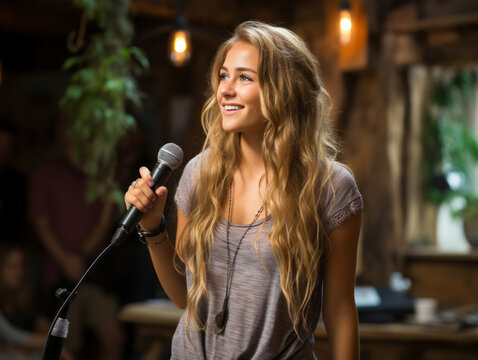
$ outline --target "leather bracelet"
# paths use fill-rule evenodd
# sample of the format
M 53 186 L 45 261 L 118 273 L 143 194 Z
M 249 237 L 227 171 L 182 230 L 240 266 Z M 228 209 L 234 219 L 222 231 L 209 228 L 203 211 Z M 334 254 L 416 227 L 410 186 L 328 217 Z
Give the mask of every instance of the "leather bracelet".
M 166 223 L 164 214 L 162 214 L 162 217 L 160 225 L 157 229 L 151 231 L 147 231 L 141 228 L 141 227 L 138 223 L 136 226 L 137 231 L 139 238 L 142 243 L 146 245 L 151 246 L 157 245 L 164 240 L 164 239 L 159 242 L 155 243 L 156 242 L 147 242 L 145 238 L 150 237 L 154 237 L 163 233 L 166 231 Z
M 157 246 L 161 244 L 166 240 L 168 239 L 167 233 L 163 233 L 165 234 L 163 238 L 163 239 L 160 240 L 156 242 L 149 242 L 144 239 L 146 238 L 141 239 L 140 237 L 140 242 L 141 242 L 146 245 L 146 246 L 151 247 Z

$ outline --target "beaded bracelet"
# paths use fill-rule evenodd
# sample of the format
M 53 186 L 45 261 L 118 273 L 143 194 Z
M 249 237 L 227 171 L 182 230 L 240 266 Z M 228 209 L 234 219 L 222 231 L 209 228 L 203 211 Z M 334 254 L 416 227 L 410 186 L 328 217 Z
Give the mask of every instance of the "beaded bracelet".
M 157 242 L 148 242 L 145 237 L 154 237 L 165 232 L 166 230 L 166 226 L 165 217 L 163 213 L 160 225 L 157 229 L 151 231 L 147 231 L 141 228 L 141 227 L 138 223 L 136 226 L 137 231 L 140 242 L 148 246 L 156 246 L 162 243 L 167 237 L 164 238 Z

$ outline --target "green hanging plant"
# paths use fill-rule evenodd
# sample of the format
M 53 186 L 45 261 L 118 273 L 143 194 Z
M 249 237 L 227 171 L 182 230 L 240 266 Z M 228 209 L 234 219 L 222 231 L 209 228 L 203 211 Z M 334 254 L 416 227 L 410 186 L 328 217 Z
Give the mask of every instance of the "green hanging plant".
M 121 136 L 136 125 L 135 119 L 126 110 L 126 106 L 130 104 L 140 107 L 141 97 L 135 78 L 145 69 L 149 67 L 149 63 L 143 51 L 130 45 L 133 33 L 133 29 L 128 17 L 129 0 L 74 0 L 74 4 L 82 9 L 88 21 L 96 23 L 99 31 L 92 36 L 82 54 L 68 58 L 63 65 L 64 70 L 74 70 L 71 80 L 60 103 L 69 116 L 69 133 L 78 157 L 88 178 L 87 189 L 87 200 L 91 201 L 99 197 L 108 196 L 121 203 L 123 196 L 115 180 L 116 159 L 116 147 Z
M 459 196 L 471 205 L 477 202 L 471 200 L 476 197 L 476 192 L 470 189 L 469 182 L 470 168 L 478 163 L 478 138 L 467 123 L 467 109 L 473 93 L 476 80 L 472 72 L 461 69 L 448 81 L 442 80 L 437 82 L 433 88 L 422 138 L 423 152 L 422 172 L 423 184 L 423 193 L 426 200 L 439 204 Z M 450 184 L 450 174 L 457 180 L 456 184 Z

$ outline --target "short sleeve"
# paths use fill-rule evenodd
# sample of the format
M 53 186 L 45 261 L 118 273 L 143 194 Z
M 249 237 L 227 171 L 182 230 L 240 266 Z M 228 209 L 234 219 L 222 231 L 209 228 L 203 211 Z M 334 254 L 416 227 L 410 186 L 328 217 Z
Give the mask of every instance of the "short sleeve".
M 189 214 L 195 204 L 196 199 L 195 196 L 195 190 L 196 182 L 199 172 L 199 167 L 201 158 L 201 154 L 198 154 L 187 163 L 184 169 L 178 184 L 175 194 L 174 199 L 176 204 L 179 208 L 184 214 Z
M 337 163 L 334 163 L 329 187 L 326 193 L 325 200 L 321 204 L 322 221 L 326 232 L 329 233 L 336 229 L 353 215 L 363 210 L 363 201 L 362 196 L 352 175 L 345 167 Z

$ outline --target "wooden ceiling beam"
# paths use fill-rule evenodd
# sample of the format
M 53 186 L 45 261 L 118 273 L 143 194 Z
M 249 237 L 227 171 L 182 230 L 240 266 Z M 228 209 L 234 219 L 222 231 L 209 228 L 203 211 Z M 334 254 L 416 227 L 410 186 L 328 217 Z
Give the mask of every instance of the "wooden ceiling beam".
M 438 31 L 478 24 L 478 3 L 472 4 L 464 0 L 442 0 L 439 4 L 435 1 L 429 0 L 424 0 L 420 2 L 410 1 L 405 3 L 399 7 L 387 12 L 384 27 L 385 31 L 400 33 L 412 33 L 430 31 Z
M 415 19 L 411 21 L 399 21 L 387 22 L 385 26 L 386 31 L 407 33 L 434 30 L 440 30 L 450 28 L 460 27 L 474 24 L 478 24 L 478 13 L 472 13 L 470 14 L 461 14 L 432 18 Z
M 157 17 L 170 19 L 174 18 L 178 13 L 170 8 L 141 1 L 133 0 L 130 3 L 130 8 L 131 12 L 140 15 L 145 15 L 153 17 Z
M 427 46 L 423 53 L 425 63 L 431 65 L 439 64 L 453 66 L 465 66 L 471 64 L 476 64 L 478 61 L 478 48 L 476 45 L 478 42 L 478 35 L 477 31 L 472 33 L 466 33 L 462 34 L 456 39 L 447 43 L 439 44 L 431 46 Z

